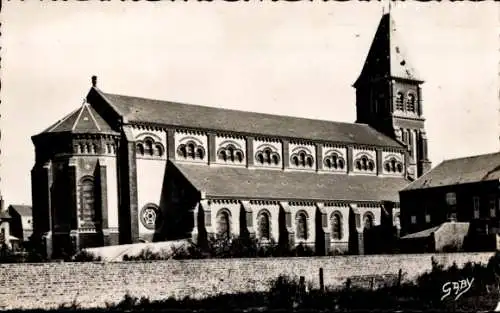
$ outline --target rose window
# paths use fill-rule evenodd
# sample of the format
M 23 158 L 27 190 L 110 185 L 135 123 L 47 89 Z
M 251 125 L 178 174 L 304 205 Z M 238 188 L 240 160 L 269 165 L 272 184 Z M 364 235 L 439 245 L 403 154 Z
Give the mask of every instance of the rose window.
M 148 229 L 155 229 L 157 219 L 158 215 L 158 209 L 155 207 L 151 206 L 143 207 L 140 217 L 142 224 Z

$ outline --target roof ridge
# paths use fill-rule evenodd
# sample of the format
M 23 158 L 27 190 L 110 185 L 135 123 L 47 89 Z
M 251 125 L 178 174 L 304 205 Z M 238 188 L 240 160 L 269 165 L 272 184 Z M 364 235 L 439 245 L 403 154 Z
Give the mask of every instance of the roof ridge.
M 81 117 L 82 113 L 84 109 L 85 103 L 80 107 L 80 112 L 78 114 L 77 118 L 75 120 L 71 129 L 71 131 L 74 131 Z
M 99 132 L 100 130 L 101 132 L 101 128 L 97 122 L 96 118 L 95 118 L 94 114 L 93 114 L 89 104 L 86 103 L 85 106 L 95 125 Z
M 486 153 L 473 155 L 460 157 L 456 158 L 444 159 L 441 163 L 441 164 L 447 162 L 458 161 L 468 159 L 472 159 L 479 158 L 487 156 L 491 156 L 493 155 L 500 154 L 500 152 L 489 152 L 491 153 Z

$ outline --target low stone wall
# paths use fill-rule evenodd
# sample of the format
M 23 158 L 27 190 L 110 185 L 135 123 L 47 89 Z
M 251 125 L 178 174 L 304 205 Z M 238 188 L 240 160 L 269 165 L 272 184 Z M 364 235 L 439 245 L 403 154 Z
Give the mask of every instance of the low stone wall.
M 0 309 L 21 308 L 50 308 L 75 301 L 83 307 L 95 307 L 120 301 L 126 293 L 136 297 L 148 297 L 151 301 L 171 297 L 183 298 L 187 296 L 199 298 L 225 293 L 264 291 L 269 290 L 269 283 L 281 274 L 303 276 L 316 287 L 319 285 L 319 267 L 324 269 L 324 282 L 326 286 L 340 286 L 351 276 L 388 275 L 397 275 L 401 268 L 406 279 L 412 280 L 430 269 L 432 256 L 440 263 L 448 266 L 456 262 L 459 267 L 470 261 L 474 262 L 487 263 L 493 253 L 450 253 L 441 254 L 386 255 L 291 258 L 218 259 L 178 261 L 174 260 L 148 262 L 84 263 L 0 264 Z

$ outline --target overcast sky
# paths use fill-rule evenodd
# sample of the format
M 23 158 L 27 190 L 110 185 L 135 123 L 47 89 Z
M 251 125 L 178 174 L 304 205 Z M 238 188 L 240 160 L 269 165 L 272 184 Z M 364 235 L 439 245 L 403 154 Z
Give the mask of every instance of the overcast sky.
M 382 13 L 382 5 L 378 2 L 338 2 L 306 1 L 294 3 L 249 0 L 251 2 L 138 2 L 134 3 L 89 1 L 85 2 L 10 1 L 3 3 L 1 50 L 2 54 L 1 127 L 1 190 L 7 205 L 15 203 L 31 203 L 30 171 L 34 163 L 34 148 L 30 138 L 79 106 L 90 88 L 92 75 L 99 76 L 99 87 L 106 92 L 184 102 L 219 107 L 347 122 L 355 121 L 355 93 L 352 85 L 361 69 Z M 447 2 L 433 4 L 407 1 L 392 7 L 393 16 L 402 35 L 409 60 L 425 80 L 423 95 L 430 156 L 435 165 L 444 159 L 497 151 L 499 147 L 498 81 L 499 57 L 498 41 L 499 13 L 496 2 L 469 3 Z

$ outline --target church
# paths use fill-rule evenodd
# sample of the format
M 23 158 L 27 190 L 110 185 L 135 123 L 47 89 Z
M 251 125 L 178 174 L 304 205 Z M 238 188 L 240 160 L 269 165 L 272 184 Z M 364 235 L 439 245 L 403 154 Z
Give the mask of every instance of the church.
M 142 242 L 187 239 L 201 242 L 215 236 L 251 236 L 263 244 L 274 242 L 292 248 L 300 244 L 310 247 L 318 254 L 347 253 L 362 254 L 370 252 L 371 229 L 399 229 L 399 191 L 430 169 L 422 108 L 421 78 L 406 57 L 399 33 L 390 14 L 383 14 L 361 73 L 355 83 L 357 117 L 355 123 L 349 123 L 256 113 L 180 103 L 109 93 L 99 88 L 96 75 L 92 77 L 92 85 L 83 104 L 41 133 L 31 137 L 35 148 L 35 163 L 32 170 L 33 226 L 34 238 L 44 239 L 53 255 L 72 249 Z

